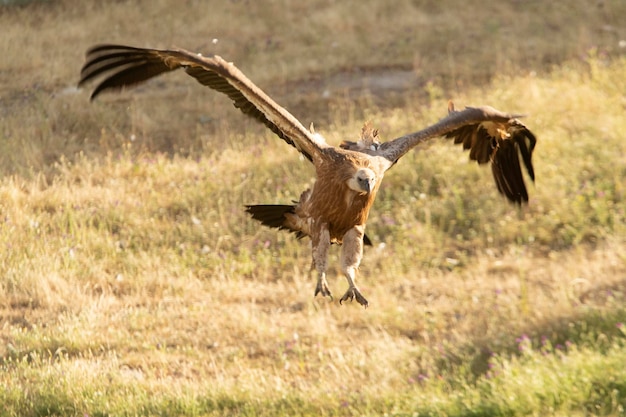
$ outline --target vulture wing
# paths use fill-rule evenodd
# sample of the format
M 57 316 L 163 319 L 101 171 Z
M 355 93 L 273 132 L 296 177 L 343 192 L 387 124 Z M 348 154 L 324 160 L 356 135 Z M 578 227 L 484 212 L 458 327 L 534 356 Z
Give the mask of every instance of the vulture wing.
M 468 107 L 461 111 L 456 111 L 450 101 L 448 116 L 436 123 L 422 130 L 403 136 L 382 144 L 376 154 L 384 157 L 394 164 L 413 147 L 433 137 L 442 136 L 454 139 L 455 144 L 463 144 L 463 148 L 470 151 L 470 159 L 475 160 L 480 164 L 491 162 L 492 171 L 498 190 L 512 202 L 520 204 L 528 201 L 528 193 L 523 179 L 520 161 L 520 156 L 530 177 L 534 182 L 534 171 L 532 163 L 532 154 L 537 140 L 532 132 L 517 119 L 520 115 L 504 113 L 491 107 Z
M 312 162 L 321 149 L 328 146 L 320 136 L 312 134 L 291 114 L 275 102 L 251 81 L 233 64 L 216 55 L 206 57 L 180 49 L 172 50 L 164 50 L 148 49 L 117 45 L 97 45 L 88 50 L 86 54 L 86 61 L 81 71 L 79 86 L 99 76 L 105 77 L 92 93 L 91 100 L 106 90 L 118 90 L 124 87 L 132 86 L 164 73 L 181 68 L 203 85 L 227 95 L 233 102 L 234 106 L 247 115 L 260 121 L 279 137 L 297 149 Z

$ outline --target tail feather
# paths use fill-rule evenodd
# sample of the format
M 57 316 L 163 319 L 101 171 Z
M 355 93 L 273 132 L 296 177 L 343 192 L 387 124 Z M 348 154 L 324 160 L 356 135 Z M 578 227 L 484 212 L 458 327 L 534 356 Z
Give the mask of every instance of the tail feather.
M 295 214 L 295 205 L 246 205 L 246 212 L 250 214 L 253 219 L 259 221 L 264 225 L 272 228 L 276 228 L 280 230 L 287 230 L 296 234 L 297 239 L 302 239 L 308 235 L 299 230 L 294 230 L 287 225 L 285 215 L 288 214 Z M 365 245 L 372 246 L 372 242 L 367 235 L 364 235 L 363 241 Z
M 277 228 L 280 230 L 288 230 L 296 234 L 297 238 L 301 239 L 306 236 L 302 231 L 289 228 L 286 224 L 285 214 L 295 214 L 295 205 L 246 205 L 246 211 L 251 215 L 253 219 L 259 221 L 264 225 L 273 228 Z

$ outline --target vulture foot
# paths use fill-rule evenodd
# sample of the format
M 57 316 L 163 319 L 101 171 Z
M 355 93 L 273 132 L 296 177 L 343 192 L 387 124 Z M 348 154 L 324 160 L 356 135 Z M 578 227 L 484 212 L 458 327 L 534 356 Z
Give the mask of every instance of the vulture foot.
M 315 295 L 313 296 L 318 296 L 316 295 L 320 294 L 324 297 L 329 297 L 333 299 L 332 295 L 328 287 L 328 284 L 325 278 L 321 278 L 317 280 L 317 285 L 315 291 Z
M 351 286 L 339 301 L 341 305 L 343 302 L 348 300 L 353 301 L 355 298 L 358 303 L 366 308 L 367 308 L 369 304 L 367 300 L 362 295 L 359 290 L 355 286 Z

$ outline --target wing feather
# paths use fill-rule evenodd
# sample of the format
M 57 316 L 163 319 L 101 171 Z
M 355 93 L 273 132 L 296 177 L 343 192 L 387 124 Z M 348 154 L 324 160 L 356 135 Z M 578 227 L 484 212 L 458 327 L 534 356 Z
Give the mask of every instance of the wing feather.
M 492 171 L 498 190 L 510 200 L 519 204 L 528 200 L 528 194 L 523 180 L 518 153 L 515 143 L 507 140 L 500 143 L 496 153 L 494 152 L 492 163 Z
M 81 71 L 80 86 L 101 75 L 106 78 L 92 91 L 91 100 L 106 90 L 116 90 L 138 84 L 158 75 L 181 68 L 203 85 L 226 95 L 231 99 L 235 107 L 247 115 L 261 122 L 280 138 L 297 149 L 310 161 L 319 155 L 321 149 L 328 146 L 320 137 L 311 133 L 290 113 L 275 102 L 232 64 L 215 55 L 205 57 L 182 49 L 172 50 L 162 50 L 138 48 L 118 45 L 99 45 L 87 50 L 86 61 Z
M 394 164 L 413 147 L 433 137 L 442 136 L 453 139 L 455 144 L 462 144 L 464 150 L 470 150 L 470 159 L 475 160 L 480 164 L 491 162 L 493 176 L 498 190 L 511 201 L 520 204 L 528 201 L 528 195 L 521 170 L 520 156 L 530 177 L 534 182 L 534 170 L 532 164 L 532 154 L 536 141 L 535 137 L 517 118 L 522 116 L 502 112 L 490 107 L 469 107 L 457 112 L 451 103 L 448 116 L 436 123 L 422 130 L 403 136 L 382 144 L 377 154 L 385 157 Z
M 464 149 L 471 149 L 473 138 L 477 125 L 483 122 L 490 121 L 504 123 L 516 117 L 515 115 L 504 113 L 490 107 L 484 107 L 468 107 L 461 111 L 452 111 L 444 118 L 438 122 L 419 131 L 408 134 L 382 144 L 379 149 L 378 155 L 382 156 L 395 163 L 405 154 L 414 147 L 423 142 L 434 137 L 444 136 L 454 131 L 455 143 L 463 143 Z
M 520 129 L 514 132 L 512 136 L 512 139 L 516 144 L 518 148 L 524 164 L 531 179 L 534 181 L 535 177 L 534 170 L 532 163 L 532 155 L 536 142 L 536 138 L 533 133 L 522 124 L 518 123 Z

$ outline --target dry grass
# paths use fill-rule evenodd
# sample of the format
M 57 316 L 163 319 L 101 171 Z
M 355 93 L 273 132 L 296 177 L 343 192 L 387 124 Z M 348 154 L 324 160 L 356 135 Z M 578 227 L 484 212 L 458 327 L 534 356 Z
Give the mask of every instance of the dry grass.
M 166 0 L 108 3 L 60 1 L 31 4 L 27 7 L 4 7 L 0 19 L 4 31 L 0 44 L 5 56 L 0 68 L 0 90 L 6 137 L 13 138 L 15 148 L 3 154 L 2 172 L 26 174 L 31 167 L 39 173 L 62 155 L 71 159 L 79 150 L 93 156 L 121 148 L 124 136 L 134 132 L 143 150 L 175 152 L 201 151 L 218 145 L 206 139 L 224 130 L 240 129 L 241 118 L 222 97 L 200 90 L 182 74 L 153 82 L 149 89 L 152 93 L 108 98 L 129 103 L 129 112 L 112 111 L 108 106 L 85 107 L 85 99 L 72 94 L 86 48 L 96 43 L 117 42 L 159 47 L 178 46 L 207 53 L 217 53 L 231 60 L 305 122 L 325 123 L 334 121 L 347 96 L 365 101 L 352 110 L 359 122 L 369 102 L 387 108 L 433 97 L 456 96 L 470 86 L 477 86 L 489 81 L 494 74 L 544 74 L 565 60 L 582 58 L 594 47 L 603 55 L 613 56 L 620 53 L 619 41 L 624 38 L 620 17 L 626 14 L 624 3 L 618 0 L 597 3 L 577 2 L 567 5 L 507 1 L 486 11 L 481 2 L 473 1 L 451 6 L 438 2 L 385 2 L 339 3 L 320 1 L 297 5 L 282 1 L 262 2 L 237 1 L 200 3 L 189 1 L 184 7 Z M 364 91 L 373 90 L 391 67 L 402 75 L 404 82 L 389 81 L 395 88 L 381 98 L 363 97 Z M 167 116 L 174 116 L 182 123 L 163 126 Z M 354 81 L 368 74 L 377 75 L 363 85 Z M 100 134 L 103 125 L 112 130 L 112 137 Z M 169 101 L 180 103 L 173 108 L 166 105 Z M 519 109 L 533 113 L 533 107 Z
M 620 415 L 626 405 L 625 343 L 626 239 L 624 115 L 626 62 L 619 44 L 626 7 L 621 1 L 573 2 L 566 7 L 540 2 L 504 2 L 485 14 L 482 3 L 410 2 L 356 4 L 269 2 L 186 2 L 185 7 L 162 0 L 111 4 L 56 2 L 0 9 L 5 59 L 0 64 L 1 115 L 0 180 L 0 410 L 3 415 L 478 415 Z M 308 243 L 254 225 L 242 212 L 243 203 L 288 202 L 311 182 L 312 169 L 256 124 L 246 121 L 223 99 L 180 75 L 153 81 L 147 87 L 87 105 L 87 93 L 72 91 L 86 46 L 105 41 L 214 51 L 233 61 L 305 122 L 322 121 L 316 128 L 333 143 L 355 135 L 367 117 L 390 139 L 441 117 L 450 95 L 463 104 L 484 104 L 529 114 L 528 124 L 540 137 L 536 155 L 537 182 L 528 208 L 516 210 L 497 197 L 488 171 L 467 163 L 467 155 L 439 141 L 405 157 L 386 178 L 367 230 L 377 244 L 366 251 L 359 280 L 372 305 L 368 310 L 312 298 Z M 340 294 L 345 284 L 336 272 L 330 288 Z M 408 70 L 410 83 L 395 84 Z

